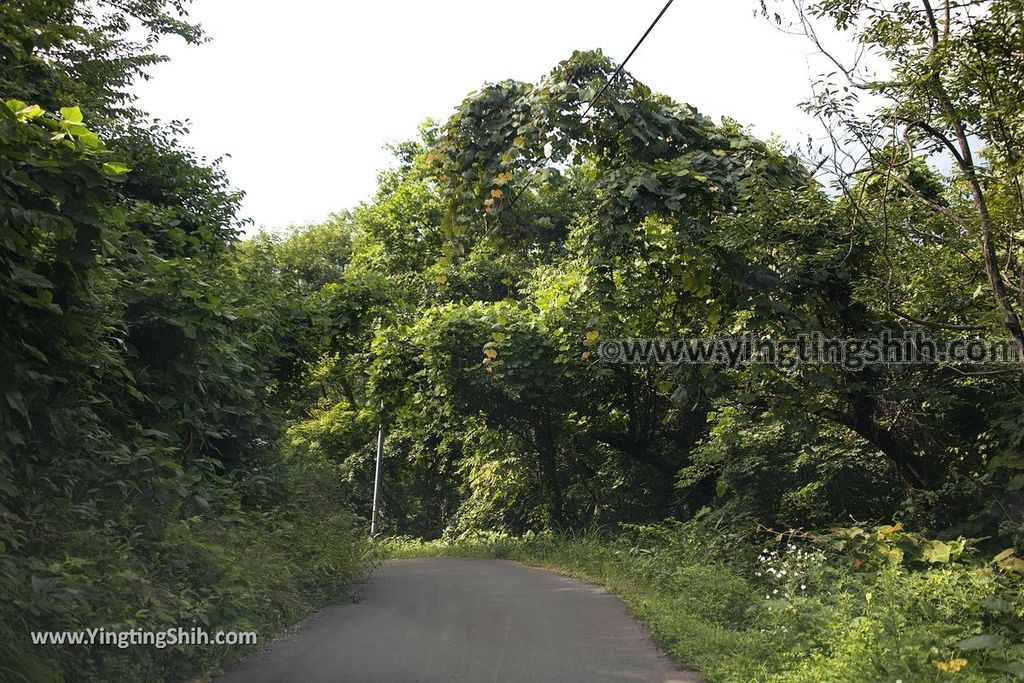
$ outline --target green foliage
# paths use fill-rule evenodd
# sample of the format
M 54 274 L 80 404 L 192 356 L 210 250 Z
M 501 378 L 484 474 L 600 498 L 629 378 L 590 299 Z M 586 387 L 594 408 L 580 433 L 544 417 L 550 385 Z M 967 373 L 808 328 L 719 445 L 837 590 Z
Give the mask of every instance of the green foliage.
M 788 150 L 756 139 L 734 120 L 715 122 L 619 71 L 582 122 L 578 116 L 616 69 L 600 51 L 576 52 L 535 83 L 500 81 L 470 94 L 445 123 L 425 122 L 418 139 L 394 146 L 397 165 L 381 174 L 374 199 L 317 224 L 240 240 L 239 199 L 216 162 L 206 163 L 180 144 L 182 124 L 153 125 L 130 106 L 129 84 L 160 58 L 150 50 L 161 35 L 203 41 L 178 2 L 22 1 L 0 10 L 0 387 L 0 671 L 6 679 L 175 679 L 213 667 L 236 652 L 119 653 L 30 648 L 28 630 L 177 625 L 250 626 L 268 634 L 341 592 L 366 553 L 356 519 L 368 517 L 377 429 L 386 431 L 382 529 L 448 540 L 429 551 L 495 554 L 557 565 L 616 587 L 671 651 L 715 680 L 982 680 L 1021 669 L 1020 596 L 1024 425 L 1018 369 L 874 365 L 855 372 L 814 361 L 794 367 L 598 363 L 601 343 L 626 338 L 786 337 L 797 332 L 857 338 L 927 326 L 1020 337 L 1020 193 L 1019 2 L 967 2 L 937 17 L 930 5 L 829 0 L 797 8 L 848 31 L 890 64 L 894 78 L 821 89 L 809 107 L 832 125 L 838 146 L 865 151 L 866 166 L 846 169 L 840 152 L 827 188 Z M 855 105 L 857 91 L 872 92 L 882 109 L 865 117 Z M 761 554 L 757 526 L 790 529 Z M 616 535 L 555 536 L 618 525 Z M 938 151 L 952 155 L 952 171 L 930 162 Z M 672 516 L 690 521 L 664 526 L 649 523 Z M 423 551 L 391 542 L 393 552 Z
M 281 454 L 289 386 L 302 380 L 271 363 L 276 342 L 266 331 L 276 300 L 246 286 L 256 276 L 234 250 L 239 198 L 215 163 L 207 166 L 176 142 L 182 128 L 149 125 L 125 103 L 125 89 L 142 68 L 160 59 L 124 37 L 131 29 L 200 39 L 177 3 L 19 2 L 0 11 L 0 93 L 0 123 L 0 388 L 0 678 L 19 681 L 176 680 L 210 669 L 240 653 L 227 648 L 109 650 L 103 647 L 40 647 L 32 644 L 30 632 L 188 628 L 257 630 L 264 640 L 310 609 L 344 594 L 344 585 L 359 571 L 367 548 L 346 500 L 326 493 L 310 470 L 286 462 Z M 348 318 L 313 325 L 317 310 L 301 308 L 300 329 L 340 351 L 361 310 L 347 295 L 374 290 L 378 278 L 353 276 L 350 289 L 331 291 L 314 305 L 347 311 Z
M 1000 535 L 1012 544 L 1019 502 L 996 493 L 1019 462 L 1010 453 L 1020 442 L 1012 376 L 944 366 L 873 366 L 856 372 L 816 362 L 785 372 L 761 366 L 614 365 L 594 362 L 601 341 L 635 337 L 785 336 L 813 331 L 825 337 L 871 337 L 887 329 L 900 336 L 910 321 L 942 309 L 954 324 L 976 320 L 955 315 L 958 308 L 982 315 L 982 302 L 946 285 L 969 276 L 977 255 L 969 237 L 920 206 L 908 189 L 894 195 L 877 173 L 853 182 L 850 192 L 831 196 L 785 151 L 755 139 L 732 120 L 718 124 L 621 74 L 582 123 L 576 110 L 611 73 L 611 63 L 598 52 L 579 52 L 536 83 L 498 82 L 471 94 L 444 125 L 425 124 L 421 139 L 397 147 L 398 166 L 382 174 L 378 196 L 346 217 L 352 268 L 378 273 L 391 287 L 372 307 L 380 323 L 360 360 L 349 406 L 383 403 L 390 459 L 385 466 L 385 521 L 393 531 L 438 534 L 484 527 L 514 532 L 691 515 L 709 506 L 771 526 L 821 527 L 852 517 L 878 526 L 897 519 L 944 537 Z M 953 206 L 961 186 L 921 162 L 898 170 L 914 189 Z M 365 412 L 350 470 L 366 481 L 373 435 Z M 878 281 L 895 282 L 896 271 L 909 278 L 898 286 L 914 295 L 899 307 Z M 891 229 L 901 221 L 943 238 L 935 241 Z M 325 386 L 317 411 L 346 410 Z M 868 219 L 884 203 L 887 225 Z
M 900 501 L 898 490 L 891 491 L 885 458 L 848 432 L 822 420 L 809 418 L 797 423 L 740 403 L 735 405 L 724 405 L 712 414 L 710 433 L 694 451 L 692 464 L 681 469 L 677 476 L 677 486 L 682 490 L 714 484 L 716 501 L 734 508 L 752 510 L 764 524 L 771 526 L 823 526 L 838 520 L 871 518 L 878 510 L 892 507 Z M 775 494 L 769 500 L 762 494 L 767 489 Z
M 873 563 L 901 564 L 905 562 L 910 563 L 945 564 L 960 558 L 971 548 L 971 541 L 962 537 L 952 540 L 925 539 L 918 535 L 903 531 L 902 523 L 893 525 L 878 526 L 868 530 L 857 527 L 834 529 L 832 533 L 817 537 L 816 541 L 852 556 L 854 568 Z

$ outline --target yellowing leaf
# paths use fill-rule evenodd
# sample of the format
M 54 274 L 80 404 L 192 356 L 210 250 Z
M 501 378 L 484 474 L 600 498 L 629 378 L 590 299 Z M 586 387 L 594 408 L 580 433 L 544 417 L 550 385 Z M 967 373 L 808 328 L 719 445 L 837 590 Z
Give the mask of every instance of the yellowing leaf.
M 1024 560 L 1016 558 L 1009 558 L 1001 562 L 999 566 L 1004 570 L 1024 574 Z
M 495 198 L 496 199 L 501 198 L 504 194 L 502 190 L 500 189 L 495 188 L 490 191 L 491 197 Z
M 932 663 L 936 668 L 942 671 L 952 673 L 958 673 L 968 665 L 968 660 L 961 658 L 956 659 L 952 659 L 948 662 L 939 660 L 933 660 Z
M 1003 561 L 1011 557 L 1015 552 L 1015 548 L 1007 548 L 999 553 L 994 557 L 992 561 L 998 563 Z
M 439 274 L 434 277 L 436 283 L 442 285 L 446 283 L 447 279 L 446 275 L 442 274 Z
M 928 540 L 922 547 L 922 555 L 924 560 L 931 563 L 944 563 L 949 562 L 950 558 L 951 549 L 949 545 L 941 541 L 935 540 Z
M 592 343 L 598 339 L 600 335 L 597 331 L 592 330 L 585 333 L 587 334 L 585 335 L 587 342 Z
M 585 361 L 589 359 L 591 355 L 591 351 L 585 351 L 582 353 L 582 357 Z
M 522 136 L 517 136 L 513 141 L 513 145 L 520 148 L 524 146 L 526 141 Z
M 490 359 L 494 359 L 499 354 L 494 348 L 489 348 L 484 351 L 484 355 Z
M 499 332 L 495 332 L 491 334 L 495 342 L 501 343 L 505 341 L 507 337 L 507 335 L 503 333 Z

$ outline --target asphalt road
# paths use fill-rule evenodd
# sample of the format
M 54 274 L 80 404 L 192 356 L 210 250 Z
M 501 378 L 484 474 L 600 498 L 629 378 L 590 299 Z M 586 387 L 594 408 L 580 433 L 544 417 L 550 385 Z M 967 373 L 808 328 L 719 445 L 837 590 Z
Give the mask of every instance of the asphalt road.
M 633 681 L 700 682 L 698 674 L 677 670 L 670 660 L 658 652 L 645 629 L 629 616 L 622 601 L 603 589 L 509 561 L 441 558 L 386 561 L 362 588 L 359 602 L 326 607 L 260 652 L 240 662 L 218 681 L 225 683 L 437 682 L 486 681 L 547 682 L 583 681 L 593 683 Z

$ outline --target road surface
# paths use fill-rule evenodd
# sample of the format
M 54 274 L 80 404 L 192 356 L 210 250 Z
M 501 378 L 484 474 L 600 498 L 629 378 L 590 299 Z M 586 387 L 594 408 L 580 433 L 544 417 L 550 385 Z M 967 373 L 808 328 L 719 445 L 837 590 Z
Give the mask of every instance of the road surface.
M 615 681 L 700 682 L 698 674 L 677 670 L 670 660 L 658 652 L 645 629 L 629 616 L 623 603 L 604 589 L 509 561 L 453 558 L 390 560 L 376 570 L 362 589 L 359 602 L 325 607 L 264 650 L 245 659 L 217 680 L 221 683 L 458 682 L 464 681 L 571 682 L 603 683 Z

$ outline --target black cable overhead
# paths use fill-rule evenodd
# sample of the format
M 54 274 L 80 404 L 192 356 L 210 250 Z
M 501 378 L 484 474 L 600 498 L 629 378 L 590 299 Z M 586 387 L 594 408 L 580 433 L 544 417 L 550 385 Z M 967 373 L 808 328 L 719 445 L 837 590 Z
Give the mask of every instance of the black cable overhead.
M 598 100 L 605 92 L 614 80 L 618 77 L 632 57 L 637 51 L 675 0 L 668 0 L 626 57 L 613 72 L 591 100 L 577 122 L 576 126 L 583 122 Z M 511 209 L 520 196 L 532 185 L 533 180 L 531 176 L 527 181 L 512 198 L 507 207 Z M 551 156 L 545 156 L 541 163 L 549 161 Z

